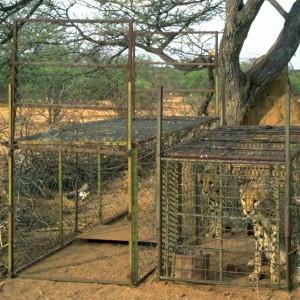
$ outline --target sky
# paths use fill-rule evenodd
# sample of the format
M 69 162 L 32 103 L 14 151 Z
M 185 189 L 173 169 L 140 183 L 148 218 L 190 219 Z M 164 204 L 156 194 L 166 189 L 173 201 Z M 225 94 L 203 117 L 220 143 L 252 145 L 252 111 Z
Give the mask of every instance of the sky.
M 255 58 L 266 53 L 276 40 L 282 28 L 284 23 L 284 19 L 268 1 L 265 1 L 260 11 L 252 25 L 249 33 L 241 53 L 241 58 Z M 291 60 L 291 66 L 295 69 L 300 69 L 300 48 L 299 46 L 297 52 Z M 277 0 L 278 3 L 288 12 L 295 0 Z
M 266 53 L 276 40 L 282 28 L 284 23 L 284 19 L 271 4 L 267 1 L 265 1 L 260 11 L 255 20 L 252 24 L 250 31 L 246 40 L 240 56 L 241 60 L 245 60 L 249 59 L 256 58 Z M 204 29 L 202 27 L 201 30 L 206 30 L 213 31 L 217 30 L 222 31 L 224 27 L 224 22 L 217 22 L 213 21 L 206 25 Z M 296 53 L 290 62 L 290 67 L 294 69 L 300 70 L 300 48 L 299 46 Z M 288 12 L 295 0 L 277 0 L 278 3 Z M 81 8 L 80 12 L 82 17 L 86 17 L 82 14 L 86 15 L 87 11 Z M 252 0 L 244 0 L 244 2 L 250 1 Z

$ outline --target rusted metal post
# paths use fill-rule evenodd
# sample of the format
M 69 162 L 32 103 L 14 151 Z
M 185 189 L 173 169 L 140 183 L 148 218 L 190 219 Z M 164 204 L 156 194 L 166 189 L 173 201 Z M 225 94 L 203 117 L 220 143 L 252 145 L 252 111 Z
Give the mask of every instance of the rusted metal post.
M 59 189 L 58 193 L 59 197 L 59 201 L 58 206 L 59 204 L 59 226 L 60 238 L 61 246 L 63 246 L 64 242 L 63 220 L 63 175 L 62 156 L 62 151 L 61 146 L 58 153 L 58 177 Z
M 13 198 L 14 190 L 14 182 L 13 184 L 14 178 L 13 174 L 14 172 L 14 152 L 13 148 L 14 140 L 14 123 L 13 121 L 14 111 L 12 95 L 12 87 L 13 86 L 9 85 L 8 90 L 9 112 L 9 139 L 8 160 L 8 276 L 11 277 L 13 276 L 14 268 L 14 210 L 14 196 Z
M 221 119 L 220 117 L 221 121 L 220 120 L 221 125 L 225 125 L 226 121 L 226 114 L 225 97 L 225 76 L 224 72 L 222 72 L 221 89 Z
M 291 176 L 290 172 L 290 88 L 289 85 L 286 89 L 286 111 L 285 116 L 286 114 L 285 135 L 285 167 L 286 171 L 285 176 L 285 233 L 286 255 L 286 274 L 287 288 L 289 292 L 292 288 L 291 265 L 291 243 L 290 228 L 290 198 L 291 194 L 290 185 L 290 180 Z
M 138 191 L 137 187 L 138 187 L 137 165 L 138 161 L 138 157 L 137 146 L 133 144 L 132 151 L 132 167 L 131 169 L 132 173 L 131 179 L 132 177 L 131 186 L 132 184 L 131 197 L 131 205 L 132 209 L 131 214 L 131 226 L 132 246 L 132 278 L 133 284 L 137 284 L 138 282 L 139 275 L 138 270 Z
M 214 61 L 215 67 L 215 90 L 216 108 L 216 114 L 219 115 L 220 115 L 220 109 L 219 92 L 219 78 L 218 61 L 218 32 L 215 32 L 215 57 Z
M 163 95 L 163 87 L 159 87 L 158 91 L 157 106 L 158 110 L 157 115 L 157 128 L 156 151 L 156 186 L 157 194 L 156 192 L 157 197 L 156 202 L 156 209 L 158 232 L 158 280 L 163 275 L 162 272 L 162 202 L 161 204 L 162 198 L 162 170 L 161 165 L 162 143 L 162 123 L 163 109 L 162 105 Z
M 98 153 L 97 160 L 97 191 L 98 195 L 99 207 L 98 215 L 99 223 L 102 224 L 103 222 L 103 210 L 101 190 L 101 155 L 102 154 Z M 98 151 L 100 150 L 99 146 L 97 147 Z
M 12 74 L 11 83 L 8 88 L 9 114 L 9 138 L 8 161 L 8 276 L 12 278 L 14 271 L 14 175 L 13 177 L 14 169 L 14 143 L 15 119 L 16 85 L 16 76 L 17 68 L 16 70 L 17 52 L 17 23 L 18 22 L 14 21 L 13 26 L 13 36 L 12 59 L 12 69 L 11 67 Z

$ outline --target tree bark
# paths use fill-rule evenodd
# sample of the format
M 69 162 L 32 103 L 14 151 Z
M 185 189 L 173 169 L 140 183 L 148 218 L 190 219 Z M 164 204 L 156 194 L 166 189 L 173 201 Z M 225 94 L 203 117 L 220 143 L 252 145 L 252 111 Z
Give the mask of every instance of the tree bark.
M 290 60 L 298 48 L 300 41 L 300 0 L 296 0 L 286 18 L 284 26 L 280 34 L 275 43 L 262 60 L 245 73 L 240 68 L 239 58 L 242 47 L 250 29 L 251 25 L 265 0 L 257 0 L 247 1 L 242 10 L 238 11 L 238 6 L 239 0 L 233 0 L 226 6 L 226 24 L 220 47 L 220 60 L 221 68 L 225 76 L 226 119 L 227 124 L 237 125 L 242 123 L 245 113 L 250 109 L 253 104 L 256 94 L 264 88 L 270 82 L 277 77 Z

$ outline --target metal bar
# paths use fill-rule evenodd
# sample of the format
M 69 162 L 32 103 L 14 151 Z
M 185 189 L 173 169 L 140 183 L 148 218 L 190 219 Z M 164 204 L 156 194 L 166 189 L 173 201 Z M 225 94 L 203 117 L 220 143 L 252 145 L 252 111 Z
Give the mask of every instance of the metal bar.
M 138 158 L 137 147 L 133 146 L 132 151 L 132 167 L 131 171 L 132 179 L 131 185 L 132 183 L 132 192 L 131 203 L 132 209 L 131 216 L 132 216 L 131 220 L 131 224 L 132 246 L 132 276 L 133 284 L 137 284 L 139 275 L 138 268 L 138 189 L 137 191 L 138 181 L 137 170 Z
M 176 243 L 181 245 L 184 238 L 183 235 L 183 178 L 182 180 L 183 174 L 183 165 L 181 161 L 180 160 L 177 164 L 177 174 L 178 172 L 177 181 L 177 188 L 178 194 L 177 201 L 178 199 L 177 208 L 177 217 L 178 235 L 179 237 Z
M 103 222 L 103 205 L 102 201 L 101 184 L 101 157 L 100 148 L 98 147 L 97 171 L 97 189 L 99 205 L 99 210 L 98 215 L 99 223 L 102 224 Z
M 223 232 L 223 202 L 227 201 L 225 200 L 227 196 L 223 191 L 229 187 L 224 186 L 223 183 L 222 179 L 226 181 L 226 173 L 225 175 L 222 169 L 223 164 L 219 164 L 219 174 L 220 172 L 219 181 L 220 188 L 219 193 L 219 210 L 217 207 L 219 213 L 218 218 L 220 229 L 219 227 L 220 233 L 220 237 L 219 258 L 219 273 L 220 271 L 219 278 L 220 282 L 224 281 L 223 280 L 223 270 L 225 270 L 224 265 L 223 267 L 224 259 L 224 253 Z M 215 167 L 215 172 L 217 171 Z
M 201 212 L 201 192 L 199 176 L 200 170 L 199 171 L 199 166 L 198 164 L 194 164 L 193 173 L 192 171 L 194 186 L 193 184 L 194 190 L 194 197 L 195 217 L 195 244 L 198 245 L 200 241 L 200 237 L 202 224 L 201 219 L 203 218 L 203 214 Z
M 45 108 L 45 109 L 49 108 L 53 108 L 72 109 L 82 109 L 101 110 L 105 111 L 108 110 L 112 110 L 123 111 L 127 109 L 127 107 L 125 106 L 104 106 L 96 105 L 92 105 L 64 104 L 51 104 L 31 103 L 22 103 L 18 102 L 20 103 L 16 103 L 16 107 L 29 108 Z
M 156 150 L 156 191 L 157 189 L 156 198 L 156 212 L 158 228 L 158 275 L 158 280 L 162 274 L 162 236 L 162 169 L 161 164 L 162 142 L 162 125 L 163 107 L 162 102 L 163 104 L 163 88 L 162 86 L 158 89 L 157 106 L 158 111 L 157 114 L 157 127 Z
M 13 177 L 14 170 L 14 151 L 13 147 L 8 150 L 8 276 L 11 278 L 14 272 L 14 195 L 14 175 Z M 10 84 L 8 87 L 9 117 L 9 143 L 12 147 L 14 143 L 13 113 L 14 108 L 13 106 L 12 91 L 12 87 Z
M 190 62 L 169 62 L 163 61 L 159 62 L 151 61 L 145 61 L 141 62 L 137 61 L 136 64 L 139 65 L 168 65 L 179 66 L 177 65 L 184 66 L 200 66 L 198 65 L 205 66 L 214 66 L 214 63 L 210 63 L 203 61 L 202 63 L 201 61 L 196 63 Z
M 15 97 L 16 89 L 16 85 L 17 71 L 15 63 L 17 59 L 17 35 L 18 33 L 16 20 L 13 23 L 13 36 L 12 59 L 12 65 L 11 70 L 12 74 L 11 83 L 8 87 L 9 117 L 9 145 L 10 149 L 8 151 L 8 276 L 12 278 L 14 271 L 14 213 L 14 155 L 14 143 L 15 145 L 14 137 L 15 125 L 14 127 L 15 119 L 15 109 L 16 95 Z
M 132 21 L 129 19 L 119 19 L 109 20 L 89 19 L 67 19 L 69 20 L 63 19 L 58 19 L 38 18 L 32 19 L 26 18 L 20 18 L 16 19 L 17 24 L 18 23 L 44 23 L 64 23 L 62 24 L 69 23 L 88 23 L 95 24 L 100 23 L 98 24 L 104 23 L 102 24 L 113 23 L 129 23 Z
M 165 90 L 164 88 L 164 93 L 171 93 L 169 92 L 177 93 L 181 93 L 204 92 L 215 92 L 215 89 L 208 88 L 196 89 L 174 89 L 166 88 Z M 147 89 L 136 89 L 136 93 L 141 92 L 153 92 L 153 93 L 157 90 L 154 88 L 151 88 Z
M 236 281 L 224 281 L 222 282 L 214 280 L 207 280 L 197 279 L 187 278 L 189 279 L 183 278 L 185 279 L 179 278 L 172 278 L 172 281 L 175 282 L 193 283 L 200 284 L 216 284 L 222 286 L 240 286 L 256 288 L 257 286 L 257 282 L 253 283 L 240 283 Z M 263 283 L 259 282 L 259 287 L 265 287 L 271 290 L 278 290 L 278 286 L 272 285 L 271 286 L 269 282 L 267 283 Z M 161 280 L 169 280 L 171 279 L 167 276 L 163 276 L 162 278 L 161 276 Z M 280 287 L 287 287 L 284 285 Z
M 215 56 L 214 60 L 215 74 L 215 89 L 216 113 L 218 115 L 220 115 L 220 109 L 219 92 L 219 76 L 218 71 L 219 73 L 218 66 L 218 33 L 216 33 L 215 36 Z
M 137 33 L 138 37 L 140 35 L 155 35 L 155 34 L 168 36 L 169 35 L 178 35 L 179 33 L 179 32 L 171 31 L 166 32 L 156 31 L 153 32 L 149 31 L 138 31 Z M 212 34 L 214 35 L 220 33 L 217 31 L 184 31 L 179 34 L 184 35 L 195 34 L 193 35 L 200 34 Z
M 133 217 L 134 209 L 133 205 L 134 199 L 134 190 L 133 183 L 134 179 L 133 168 L 133 153 L 132 149 L 133 145 L 133 130 L 132 125 L 133 121 L 132 84 L 132 80 L 130 70 L 128 70 L 128 77 L 127 82 L 128 80 L 127 101 L 127 150 L 130 155 L 128 157 L 128 209 L 130 226 L 129 227 L 129 275 L 130 285 L 135 285 L 135 265 L 134 261 L 135 257 L 134 238 L 134 224 Z M 132 38 L 132 33 L 128 32 L 129 40 L 131 36 Z M 129 50 L 128 57 L 128 61 L 131 54 Z M 133 30 L 132 26 L 130 26 L 129 31 Z
M 87 153 L 95 154 L 99 153 L 105 155 L 124 156 L 130 156 L 130 152 L 126 151 L 105 150 L 101 150 L 84 148 L 62 147 L 64 146 L 51 146 L 50 144 L 50 147 L 44 146 L 38 146 L 30 144 L 26 145 L 19 145 L 15 148 L 18 149 L 29 149 L 38 150 L 59 151 L 60 149 L 64 152 L 68 152 Z
M 65 147 L 68 149 L 72 148 L 72 151 L 76 149 L 83 149 L 79 147 L 82 146 L 86 147 L 87 146 L 94 147 L 100 144 L 103 146 L 127 146 L 126 141 L 115 142 L 113 141 L 102 142 L 95 140 L 97 141 L 91 142 L 92 141 L 84 142 L 73 141 L 71 142 L 64 142 L 62 139 L 60 142 L 59 140 L 59 145 L 63 146 L 66 145 Z M 29 139 L 28 141 L 20 139 L 18 139 L 17 141 L 16 139 L 17 145 L 13 146 L 17 148 L 15 149 L 22 148 L 19 146 L 25 146 L 30 145 L 30 147 L 44 145 L 46 141 L 34 140 Z M 51 144 L 50 141 L 47 144 L 49 147 L 57 145 L 58 143 L 54 144 L 56 143 Z M 108 150 L 104 150 L 102 151 L 106 151 Z M 108 151 L 112 151 L 114 150 L 110 150 Z M 85 149 L 87 148 L 82 148 Z
M 291 291 L 292 287 L 291 260 L 291 242 L 290 229 L 291 231 L 290 224 L 290 211 L 291 181 L 291 177 L 290 164 L 291 166 L 290 157 L 290 88 L 289 85 L 286 89 L 286 109 L 285 113 L 286 117 L 285 134 L 286 139 L 285 144 L 285 167 L 286 171 L 285 176 L 285 231 L 286 257 L 286 269 L 287 291 Z
M 75 221 L 75 232 L 79 231 L 78 230 L 78 223 L 79 205 L 79 201 L 78 188 L 79 190 L 78 181 L 78 153 L 75 153 L 75 168 L 76 172 L 75 185 L 76 194 L 75 195 Z
M 226 114 L 225 97 L 225 76 L 224 72 L 222 72 L 221 89 L 221 126 L 224 126 L 226 123 Z
M 239 155 L 234 156 L 230 155 L 226 155 L 229 153 L 224 153 L 224 155 L 212 155 L 204 153 L 205 154 L 197 153 L 184 153 L 170 152 L 166 152 L 165 154 L 164 152 L 162 159 L 197 159 L 201 161 L 211 160 L 230 161 L 237 161 L 258 162 L 284 162 L 284 158 L 282 155 L 282 159 L 279 159 L 275 157 L 270 157 L 266 158 L 266 157 L 253 156 L 247 157 Z
M 90 68 L 115 68 L 113 69 L 121 68 L 125 69 L 129 66 L 126 64 L 109 64 L 89 63 L 81 63 L 61 62 L 57 62 L 59 61 L 53 62 L 49 62 L 29 61 L 18 61 L 17 60 L 16 65 L 27 66 L 45 66 L 64 67 L 66 66 L 71 67 L 76 67 L 85 68 L 83 67 Z
M 128 81 L 130 89 L 129 88 L 128 95 L 129 95 L 128 102 L 132 103 L 131 104 L 132 115 L 133 117 L 135 109 L 134 96 L 134 80 L 133 76 L 134 62 L 134 36 L 133 25 L 132 21 L 129 22 L 128 37 L 128 68 L 127 66 L 128 72 Z
M 58 152 L 58 175 L 59 193 L 59 226 L 60 234 L 61 246 L 65 245 L 64 244 L 64 239 L 63 220 L 63 178 L 62 151 L 62 150 L 61 146 Z
M 109 280 L 110 279 L 104 280 L 106 279 L 90 278 L 68 277 L 46 276 L 31 274 L 20 274 L 16 277 L 27 279 L 41 280 L 45 280 L 61 282 L 68 282 L 87 283 L 110 284 L 117 285 L 124 285 L 129 286 L 131 282 L 127 281 Z
M 276 220 L 276 230 L 277 230 L 276 235 L 278 239 L 276 242 L 276 249 L 275 253 L 276 257 L 276 266 L 275 266 L 277 274 L 280 274 L 280 246 L 281 240 L 280 233 L 282 224 L 281 221 L 282 216 L 280 214 L 284 208 L 282 207 L 282 203 L 283 199 L 281 199 L 281 191 L 280 187 L 281 183 L 280 181 L 281 177 L 280 170 L 280 165 L 275 165 L 275 184 L 277 188 L 275 189 L 274 193 L 276 202 L 275 206 L 276 214 L 275 213 Z M 280 286 L 280 276 L 278 276 L 277 284 Z

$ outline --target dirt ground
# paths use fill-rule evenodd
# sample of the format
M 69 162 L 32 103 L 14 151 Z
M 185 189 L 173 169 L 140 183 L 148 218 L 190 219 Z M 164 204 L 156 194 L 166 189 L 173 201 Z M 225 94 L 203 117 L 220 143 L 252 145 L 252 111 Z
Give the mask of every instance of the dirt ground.
M 157 282 L 154 274 L 143 283 L 136 287 L 83 283 L 59 282 L 40 280 L 23 279 L 19 278 L 14 279 L 10 279 L 0 282 L 0 298 L 17 300 L 28 299 L 32 300 L 37 299 L 51 299 L 55 300 L 66 299 L 122 299 L 138 300 L 157 299 L 162 300 L 166 299 L 177 300 L 199 300 L 204 299 L 208 300 L 212 299 L 216 300 L 231 299 L 254 299 L 265 300 L 269 299 L 276 300 L 300 299 L 300 290 L 299 288 L 291 293 L 284 291 L 273 291 L 266 288 L 245 288 L 216 286 L 195 284 L 195 285 L 161 281 Z

